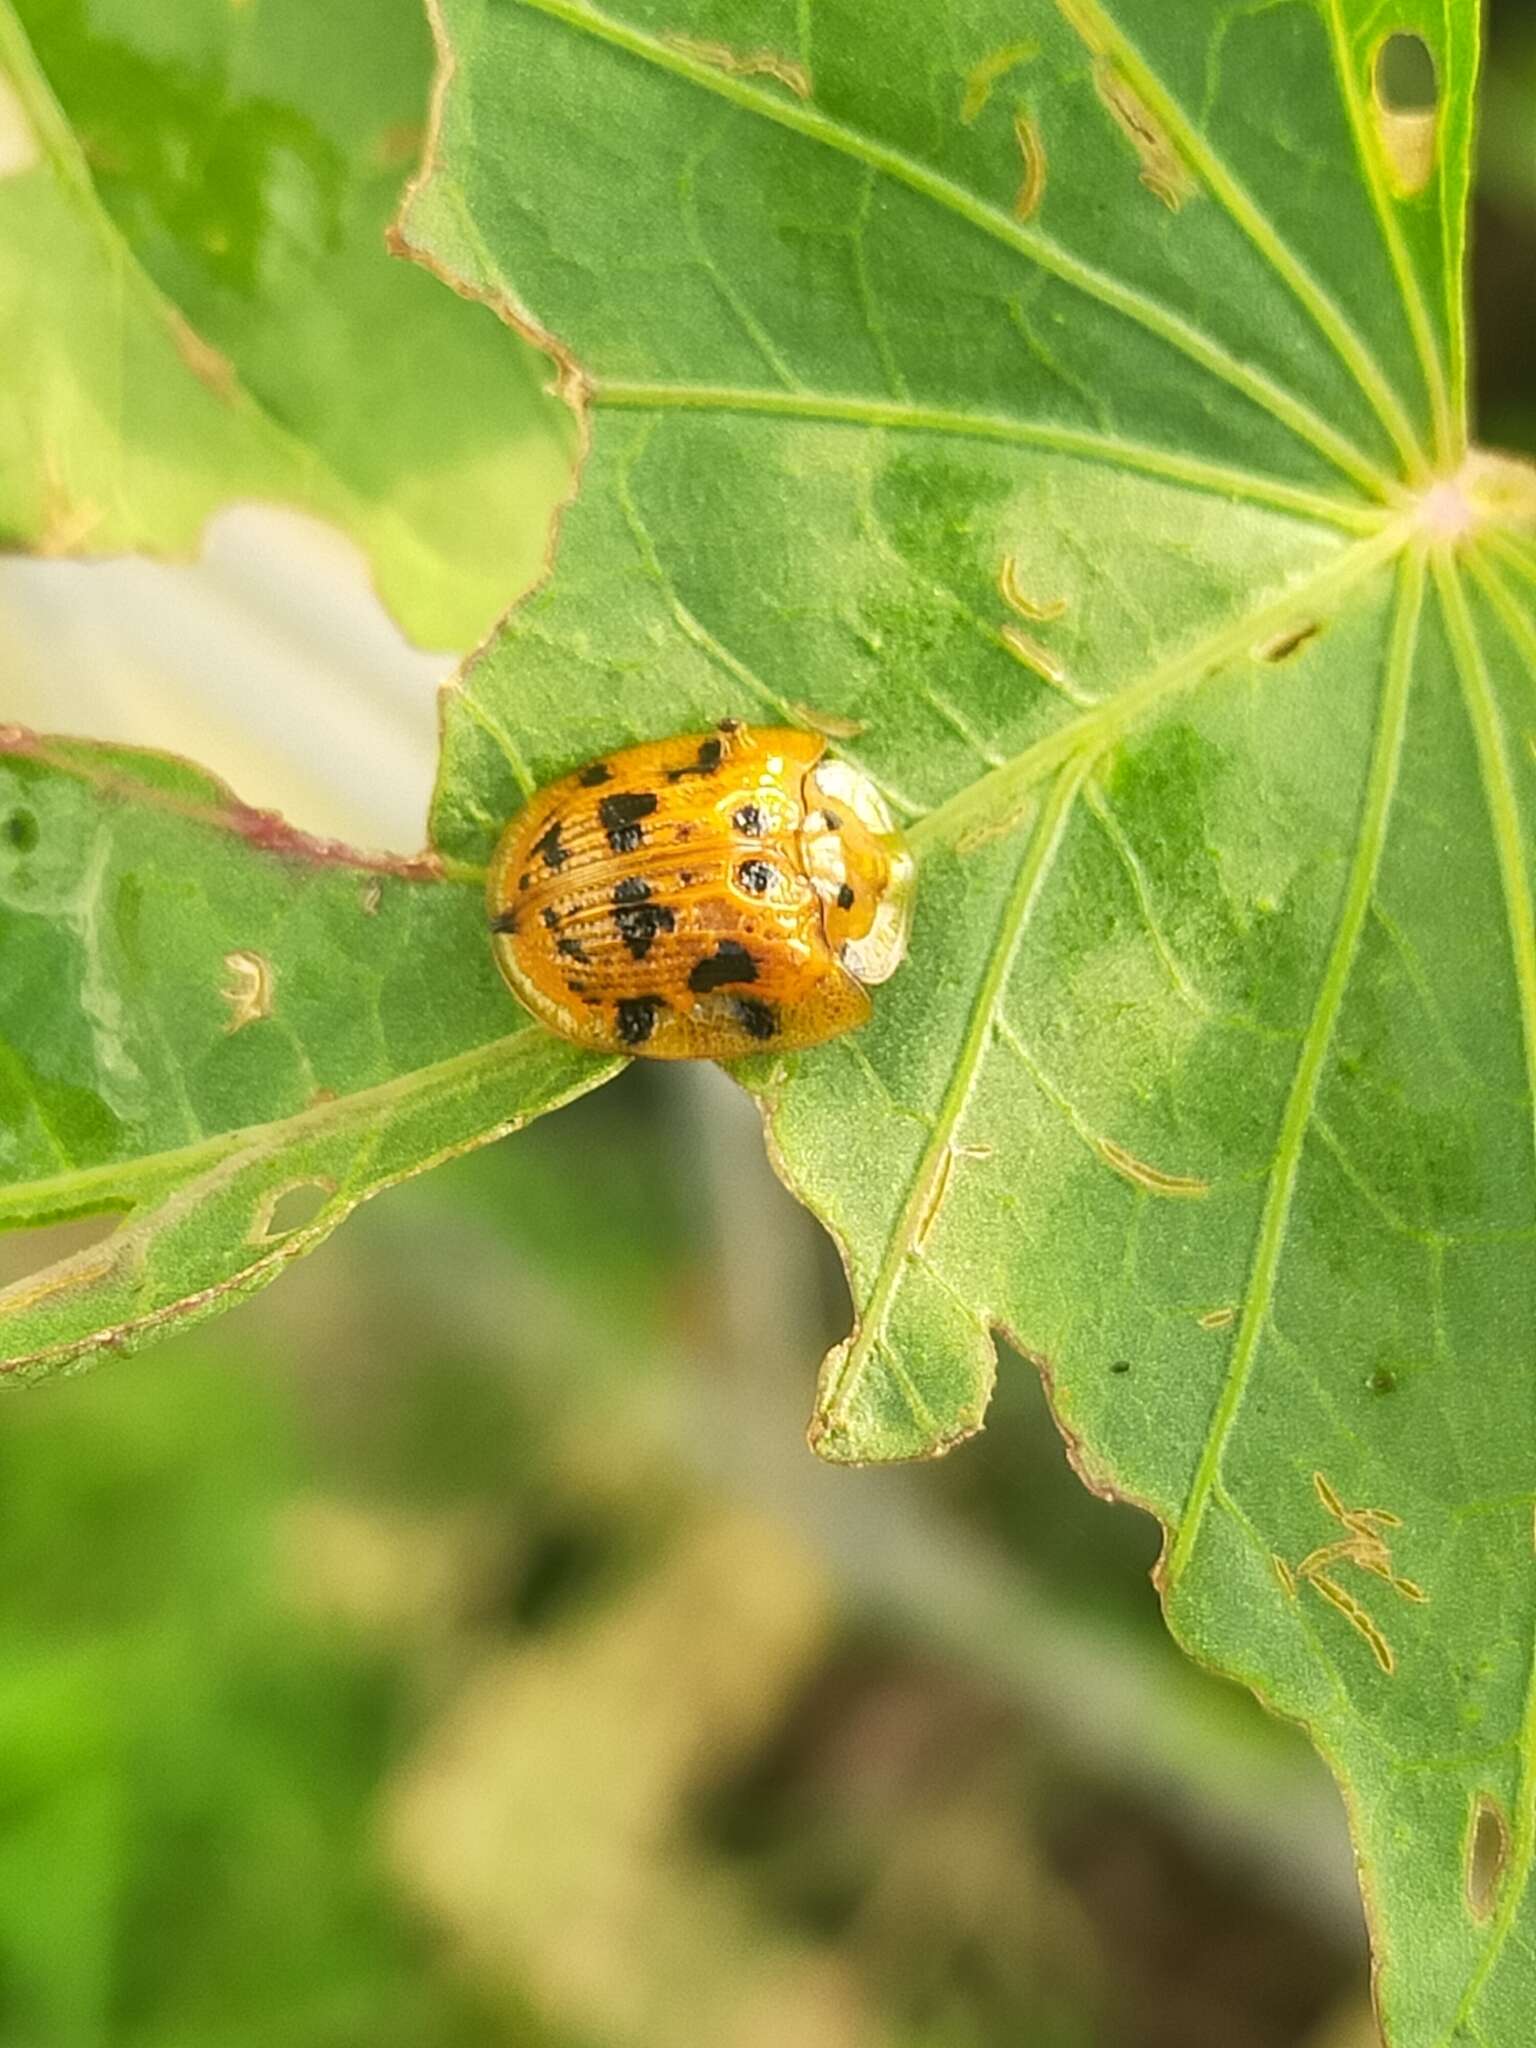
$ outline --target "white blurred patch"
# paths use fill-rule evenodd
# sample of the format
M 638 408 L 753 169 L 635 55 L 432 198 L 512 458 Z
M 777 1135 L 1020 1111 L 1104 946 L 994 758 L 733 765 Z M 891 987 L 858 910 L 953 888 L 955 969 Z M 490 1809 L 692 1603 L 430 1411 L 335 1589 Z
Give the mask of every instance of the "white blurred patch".
M 18 175 L 36 167 L 41 162 L 41 152 L 35 132 L 10 81 L 0 72 L 0 179 Z
M 365 847 L 411 852 L 421 848 L 437 750 L 436 687 L 458 665 L 455 651 L 424 653 L 410 646 L 375 594 L 362 551 L 332 527 L 289 509 L 239 504 L 211 520 L 199 561 L 181 566 L 131 556 L 90 563 L 0 556 L 0 721 L 184 754 L 223 777 L 247 803 L 275 809 L 305 830 Z

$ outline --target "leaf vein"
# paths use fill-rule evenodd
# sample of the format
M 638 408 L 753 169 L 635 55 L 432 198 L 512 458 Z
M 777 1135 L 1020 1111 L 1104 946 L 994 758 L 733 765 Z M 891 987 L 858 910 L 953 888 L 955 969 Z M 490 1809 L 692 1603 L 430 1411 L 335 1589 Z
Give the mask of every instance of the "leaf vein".
M 852 1397 L 872 1352 L 884 1345 L 887 1321 L 909 1258 L 915 1251 L 936 1185 L 950 1155 L 955 1133 L 971 1099 L 992 1035 L 1015 952 L 1053 862 L 1091 760 L 1086 756 L 1065 764 L 1045 804 L 1011 890 L 929 1140 L 919 1160 L 899 1220 L 888 1239 L 858 1329 L 817 1406 L 824 1424 L 834 1428 Z
M 1398 602 L 1357 846 L 1332 947 L 1322 976 L 1284 1110 L 1236 1340 L 1178 1528 L 1168 1552 L 1166 1579 L 1171 1589 L 1188 1566 L 1269 1317 L 1298 1172 L 1322 1074 L 1368 912 L 1388 828 L 1402 745 L 1424 582 L 1422 556 L 1412 552 L 1403 561 Z
M 1386 494 L 1390 481 L 1368 457 L 1294 394 L 1231 354 L 1189 321 L 1076 257 L 1050 239 L 926 165 L 805 103 L 776 96 L 744 77 L 711 67 L 674 46 L 575 0 L 520 0 L 521 5 L 731 102 L 748 113 L 791 130 L 877 170 L 1017 252 L 1077 291 L 1149 332 L 1234 389 L 1377 498 Z
M 1114 435 L 1054 424 L 850 394 L 777 391 L 744 387 L 606 379 L 593 383 L 590 400 L 597 409 L 672 410 L 775 416 L 880 430 L 951 435 L 1038 448 L 1121 467 L 1226 498 L 1242 499 L 1361 535 L 1378 531 L 1391 515 L 1384 509 Z
M 1354 323 L 1287 242 L 1213 146 L 1207 140 L 1140 51 L 1095 0 L 1055 0 L 1062 13 L 1092 47 L 1109 49 L 1138 93 L 1175 137 L 1182 152 L 1243 234 L 1285 284 L 1357 382 L 1410 470 L 1422 473 L 1425 459 L 1402 403 Z

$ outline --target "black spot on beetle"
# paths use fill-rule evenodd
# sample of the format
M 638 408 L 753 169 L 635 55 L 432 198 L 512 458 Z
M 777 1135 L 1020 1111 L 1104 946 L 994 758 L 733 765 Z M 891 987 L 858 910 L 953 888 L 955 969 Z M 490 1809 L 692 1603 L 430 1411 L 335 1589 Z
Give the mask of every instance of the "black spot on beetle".
M 714 953 L 698 961 L 689 973 L 688 986 L 696 993 L 707 993 L 724 986 L 754 982 L 757 978 L 757 964 L 750 952 L 737 939 L 720 940 Z
M 614 913 L 624 943 L 635 959 L 644 959 L 659 933 L 672 931 L 675 927 L 675 915 L 669 906 L 652 904 Z
M 519 889 L 526 890 L 531 887 L 534 879 L 531 873 L 525 872 L 519 878 Z
M 655 995 L 644 995 L 639 997 L 622 999 L 616 1005 L 618 1035 L 622 1043 L 632 1047 L 648 1042 L 654 1031 L 658 1012 L 667 1007 L 664 999 Z
M 755 998 L 742 998 L 735 1001 L 733 1008 L 738 1021 L 749 1035 L 755 1039 L 765 1041 L 773 1037 L 778 1029 L 777 1015 L 771 1005 Z
M 668 771 L 667 780 L 672 784 L 691 776 L 709 776 L 719 768 L 723 753 L 723 743 L 718 737 L 710 737 L 701 742 L 693 764 Z
M 561 845 L 561 824 L 558 819 L 553 821 L 546 831 L 535 844 L 533 850 L 551 870 L 558 870 L 570 857 L 568 851 Z
M 823 810 L 822 814 L 826 829 L 833 832 L 839 832 L 842 828 L 842 820 L 838 815 L 828 810 Z
M 772 884 L 772 868 L 768 862 L 760 859 L 751 859 L 742 863 L 737 871 L 738 880 L 743 889 L 753 895 L 761 896 L 767 893 Z
M 644 836 L 638 821 L 654 813 L 659 800 L 653 792 L 626 792 L 600 799 L 599 816 L 612 851 L 622 854 L 632 852 L 640 846 Z
M 675 929 L 675 914 L 669 906 L 648 901 L 652 892 L 649 884 L 639 877 L 625 877 L 614 889 L 614 920 L 622 940 L 634 958 L 644 959 L 658 934 Z
M 517 928 L 517 914 L 511 910 L 498 913 L 490 919 L 490 928 L 493 933 L 506 934 L 514 934 Z
M 546 907 L 541 914 L 541 920 L 546 928 L 552 930 L 560 924 L 560 914 L 554 907 Z
M 847 911 L 853 907 L 855 900 L 855 891 L 849 883 L 845 882 L 840 886 L 836 900 L 840 910 Z
M 559 954 L 583 963 L 588 963 L 591 958 L 586 948 L 580 940 L 570 937 L 563 937 L 556 942 L 556 949 Z
M 766 822 L 762 811 L 758 805 L 750 803 L 738 808 L 733 815 L 732 822 L 735 829 L 746 836 L 755 837 L 762 837 L 766 828 Z
M 578 777 L 578 784 L 584 788 L 598 787 L 612 778 L 612 769 L 605 762 L 594 762 L 582 770 Z

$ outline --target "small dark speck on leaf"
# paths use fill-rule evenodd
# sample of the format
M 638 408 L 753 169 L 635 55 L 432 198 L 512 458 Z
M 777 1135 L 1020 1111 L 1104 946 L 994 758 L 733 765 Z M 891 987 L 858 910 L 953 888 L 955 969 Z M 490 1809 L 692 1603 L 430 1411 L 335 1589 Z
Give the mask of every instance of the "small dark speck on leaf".
M 1112 1374 L 1119 1375 L 1127 1374 L 1132 1370 L 1131 1363 L 1126 1360 L 1118 1360 L 1110 1364 L 1109 1370 Z
M 19 808 L 10 812 L 4 821 L 3 830 L 4 838 L 10 846 L 22 853 L 29 852 L 35 848 L 40 838 L 40 827 L 35 814 L 27 808 Z

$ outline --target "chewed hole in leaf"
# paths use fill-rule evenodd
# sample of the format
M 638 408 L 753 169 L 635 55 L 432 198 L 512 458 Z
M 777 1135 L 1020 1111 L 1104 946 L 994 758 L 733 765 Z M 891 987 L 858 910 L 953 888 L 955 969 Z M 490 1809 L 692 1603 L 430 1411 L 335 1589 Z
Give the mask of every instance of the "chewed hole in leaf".
M 1410 197 L 1424 189 L 1433 173 L 1438 131 L 1439 92 L 1434 57 L 1421 36 L 1399 32 L 1387 36 L 1378 47 L 1373 68 L 1372 87 L 1377 127 L 1395 188 L 1401 196 Z
M 1395 112 L 1434 112 L 1438 104 L 1438 87 L 1434 59 L 1426 41 L 1417 34 L 1398 32 L 1388 36 L 1379 48 L 1376 60 L 1375 86 L 1378 102 Z
M 0 1290 L 35 1281 L 32 1298 L 41 1299 L 51 1290 L 51 1276 L 57 1271 L 59 1287 L 77 1283 L 89 1274 L 77 1267 L 72 1271 L 66 1270 L 68 1261 L 76 1261 L 115 1234 L 122 1220 L 122 1212 L 114 1209 L 94 1215 L 0 1234 Z
M 1508 1862 L 1510 1843 L 1509 1828 L 1501 1807 L 1484 1793 L 1476 1801 L 1468 1840 L 1466 1884 L 1468 1908 L 1478 1921 L 1486 1920 L 1493 1912 Z
M 1321 622 L 1309 621 L 1303 624 L 1284 629 L 1254 649 L 1255 659 L 1271 664 L 1282 663 L 1292 658 L 1322 633 Z
M 1198 191 L 1196 180 L 1166 130 L 1128 80 L 1106 57 L 1096 59 L 1093 74 L 1094 88 L 1103 104 L 1136 152 L 1140 165 L 1141 183 L 1175 213 Z
M 220 991 L 229 1008 L 225 1031 L 231 1033 L 271 1016 L 273 1003 L 273 977 L 270 963 L 263 954 L 242 949 L 228 952 L 223 959 L 229 979 Z
M 0 839 L 7 846 L 20 853 L 30 852 L 37 846 L 40 835 L 40 826 L 35 813 L 26 807 L 17 807 L 8 812 L 0 822 Z
M 251 1233 L 251 1243 L 268 1242 L 283 1238 L 311 1224 L 323 1210 L 335 1191 L 333 1182 L 322 1180 L 305 1180 L 270 1192 L 258 1211 Z

